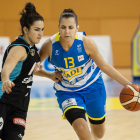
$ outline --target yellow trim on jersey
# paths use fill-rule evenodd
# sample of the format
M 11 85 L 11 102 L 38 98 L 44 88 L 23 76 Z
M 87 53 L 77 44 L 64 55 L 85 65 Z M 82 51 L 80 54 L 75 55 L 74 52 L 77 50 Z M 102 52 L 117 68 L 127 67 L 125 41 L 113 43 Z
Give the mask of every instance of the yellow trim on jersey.
M 59 31 L 56 35 L 56 41 L 59 41 L 60 35 Z
M 90 117 L 87 113 L 85 114 L 92 120 L 101 120 L 107 115 L 105 114 L 104 116 L 100 118 L 94 118 Z
M 66 111 L 68 111 L 70 109 L 75 108 L 79 108 L 84 110 L 84 107 L 75 106 L 71 106 L 67 108 L 66 108 L 63 114 L 62 119 L 66 119 L 65 115 Z
M 59 41 L 60 35 L 59 31 L 56 35 L 56 41 Z M 77 39 L 77 34 L 75 34 L 75 39 Z

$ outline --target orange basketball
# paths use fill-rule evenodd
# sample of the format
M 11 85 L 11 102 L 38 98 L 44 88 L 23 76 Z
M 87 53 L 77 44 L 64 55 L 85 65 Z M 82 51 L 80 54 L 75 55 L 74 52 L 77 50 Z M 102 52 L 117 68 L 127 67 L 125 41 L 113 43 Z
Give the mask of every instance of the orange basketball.
M 135 84 L 131 85 L 128 85 L 124 87 L 120 93 L 120 101 L 123 107 L 128 110 L 131 111 L 136 111 L 140 110 L 140 89 L 139 85 Z

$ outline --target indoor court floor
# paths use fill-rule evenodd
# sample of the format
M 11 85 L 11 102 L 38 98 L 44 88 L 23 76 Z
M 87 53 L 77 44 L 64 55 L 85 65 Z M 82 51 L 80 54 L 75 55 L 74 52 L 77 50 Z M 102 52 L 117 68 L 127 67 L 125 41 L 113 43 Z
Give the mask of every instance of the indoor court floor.
M 53 83 L 54 82 L 44 82 L 42 83 L 38 82 L 34 82 L 32 89 L 31 96 L 31 102 L 30 100 L 29 110 L 27 118 L 26 128 L 25 135 L 22 140 L 78 140 L 78 138 L 71 126 L 66 120 L 62 120 L 62 113 L 58 106 L 55 96 L 55 94 L 53 90 L 52 91 Z M 123 87 L 118 83 L 114 81 L 106 81 L 105 84 L 106 89 L 107 93 L 106 114 L 106 132 L 104 138 L 101 140 L 140 140 L 140 111 L 134 112 L 124 110 L 119 101 L 119 94 L 121 90 Z M 131 73 L 131 69 L 119 69 L 117 70 L 129 80 L 132 81 Z M 136 82 L 138 84 L 140 84 L 140 83 Z

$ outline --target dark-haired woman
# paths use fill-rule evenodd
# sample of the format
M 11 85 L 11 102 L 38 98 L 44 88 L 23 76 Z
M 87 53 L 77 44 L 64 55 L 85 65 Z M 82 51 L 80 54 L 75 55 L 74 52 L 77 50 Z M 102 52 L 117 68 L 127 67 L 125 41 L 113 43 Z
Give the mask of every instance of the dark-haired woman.
M 77 32 L 79 27 L 78 24 L 78 20 L 76 15 L 73 10 L 69 9 L 65 9 L 60 16 L 59 23 L 59 32 L 54 35 L 44 43 L 39 52 L 40 56 L 41 62 L 47 57 L 49 56 L 49 60 L 62 75 L 63 79 L 60 81 L 55 83 L 54 87 L 56 91 L 57 100 L 59 105 L 63 112 L 63 117 L 67 119 L 70 123 L 74 129 L 78 136 L 80 140 L 97 140 L 102 138 L 105 132 L 105 117 L 106 93 L 104 85 L 102 78 L 102 71 L 104 72 L 124 86 L 132 84 L 126 79 L 111 66 L 105 62 L 100 54 L 96 45 L 91 39 L 87 37 L 81 32 Z M 85 112 L 89 119 L 90 124 L 91 128 L 91 134 L 86 121 Z
M 7 49 L 5 52 L 3 59 L 2 69 L 0 79 L 0 138 L 3 140 L 21 140 L 24 134 L 24 132 L 26 124 L 26 119 L 29 102 L 30 96 L 30 90 L 32 85 L 33 75 L 33 70 L 36 63 L 40 61 L 40 59 L 35 44 L 39 43 L 40 40 L 43 34 L 44 26 L 44 20 L 42 16 L 38 13 L 37 13 L 35 8 L 33 4 L 31 3 L 27 3 L 21 14 L 20 22 L 22 31 L 22 35 L 21 35 L 7 47 Z

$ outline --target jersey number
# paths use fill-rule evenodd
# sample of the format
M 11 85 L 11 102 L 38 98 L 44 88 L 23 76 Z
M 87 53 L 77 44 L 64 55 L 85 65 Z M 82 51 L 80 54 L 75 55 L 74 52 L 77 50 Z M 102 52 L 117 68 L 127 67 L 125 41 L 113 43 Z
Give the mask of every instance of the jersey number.
M 75 67 L 75 65 L 73 57 L 67 57 L 69 58 L 64 58 L 66 68 L 71 68 Z

